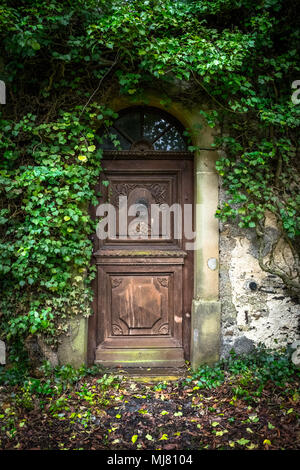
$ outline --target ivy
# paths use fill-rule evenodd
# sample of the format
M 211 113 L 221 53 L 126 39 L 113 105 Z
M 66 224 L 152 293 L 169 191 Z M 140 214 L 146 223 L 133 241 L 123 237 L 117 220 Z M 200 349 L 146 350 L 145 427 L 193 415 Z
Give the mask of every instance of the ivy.
M 92 295 L 89 285 L 94 273 L 90 264 L 92 249 L 92 244 L 88 237 L 96 230 L 87 210 L 89 204 L 97 202 L 94 187 L 101 171 L 101 159 L 102 153 L 99 149 L 100 138 L 96 135 L 95 126 L 100 124 L 107 115 L 106 109 L 96 103 L 85 107 L 84 114 L 80 106 L 69 112 L 60 112 L 56 121 L 36 125 L 36 116 L 29 113 L 16 123 L 0 122 L 6 131 L 0 147 L 4 149 L 1 172 L 2 192 L 8 202 L 8 208 L 3 206 L 1 224 L 4 236 L 1 243 L 0 266 L 3 290 L 1 310 L 7 318 L 2 327 L 8 339 L 30 333 L 57 337 L 66 330 L 64 322 L 70 314 L 89 315 Z M 22 150 L 18 152 L 20 138 Z

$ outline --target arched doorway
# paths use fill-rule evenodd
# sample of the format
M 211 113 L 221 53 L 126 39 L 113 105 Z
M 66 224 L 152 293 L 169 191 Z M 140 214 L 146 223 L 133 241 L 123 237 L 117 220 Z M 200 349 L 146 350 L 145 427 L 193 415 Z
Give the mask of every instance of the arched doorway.
M 188 151 L 183 126 L 172 116 L 166 112 L 153 107 L 137 106 L 123 110 L 108 132 L 107 137 L 103 134 L 103 174 L 97 190 L 102 194 L 94 215 L 106 217 L 97 233 L 94 246 L 94 256 L 97 272 L 95 287 L 94 315 L 89 319 L 89 361 L 109 366 L 136 367 L 179 367 L 184 365 L 184 361 L 190 358 L 191 316 L 193 293 L 193 209 L 193 154 Z M 115 140 L 119 141 L 118 150 L 114 144 Z

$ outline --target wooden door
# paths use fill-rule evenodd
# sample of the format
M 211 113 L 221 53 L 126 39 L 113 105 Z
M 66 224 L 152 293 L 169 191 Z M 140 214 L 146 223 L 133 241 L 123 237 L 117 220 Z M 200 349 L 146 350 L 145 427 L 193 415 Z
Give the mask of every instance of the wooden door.
M 161 221 L 157 235 L 148 238 L 144 229 L 144 237 L 120 238 L 121 230 L 117 222 L 116 238 L 96 241 L 94 257 L 97 268 L 96 292 L 94 305 L 95 313 L 90 322 L 90 357 L 93 362 L 108 366 L 137 367 L 179 367 L 184 365 L 185 359 L 189 359 L 190 337 L 190 317 L 193 287 L 193 251 L 186 251 L 184 233 L 181 239 L 176 239 L 174 225 L 176 221 L 171 211 L 171 229 L 166 233 Z M 120 196 L 127 196 L 128 206 L 133 202 L 149 207 L 153 204 L 167 204 L 171 206 L 176 203 L 181 206 L 193 203 L 193 163 L 191 156 L 168 153 L 155 153 L 155 161 L 153 157 L 154 153 L 149 152 L 134 159 L 135 155 L 129 153 L 130 160 L 119 155 L 117 159 L 105 160 L 103 179 L 109 182 L 108 187 L 103 191 L 104 186 L 100 184 L 103 195 L 100 202 L 110 202 L 116 209 L 117 221 L 120 209 L 118 205 Z M 128 216 L 128 225 L 132 217 Z

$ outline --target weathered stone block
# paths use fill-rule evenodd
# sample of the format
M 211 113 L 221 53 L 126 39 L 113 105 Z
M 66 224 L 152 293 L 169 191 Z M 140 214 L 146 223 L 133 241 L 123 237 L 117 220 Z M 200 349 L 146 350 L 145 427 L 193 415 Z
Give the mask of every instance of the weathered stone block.
M 58 348 L 58 359 L 60 364 L 69 364 L 77 368 L 81 366 L 87 362 L 87 328 L 88 320 L 83 317 L 79 317 L 71 320 L 69 326 L 69 330 L 68 334 L 64 337 L 61 343 Z
M 194 300 L 192 308 L 192 322 L 191 329 L 192 333 L 191 342 L 191 364 L 193 369 L 197 369 L 201 364 L 213 364 L 219 360 L 220 348 L 220 330 L 221 304 L 217 301 L 202 301 Z

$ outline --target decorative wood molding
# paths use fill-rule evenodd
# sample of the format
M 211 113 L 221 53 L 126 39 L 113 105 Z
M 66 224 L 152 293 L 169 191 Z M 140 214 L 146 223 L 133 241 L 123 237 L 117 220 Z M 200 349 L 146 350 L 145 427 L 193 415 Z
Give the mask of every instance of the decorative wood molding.
M 111 282 L 112 288 L 115 288 L 120 286 L 123 280 L 122 278 L 113 278 L 115 279 L 111 279 Z
M 165 324 L 161 325 L 158 331 L 158 334 L 166 335 L 169 334 L 169 326 L 166 322 Z
M 112 327 L 112 332 L 114 336 L 122 336 L 123 334 L 123 332 L 120 326 L 116 324 L 113 324 Z
M 169 184 L 168 182 L 149 182 L 127 183 L 119 183 L 111 182 L 111 191 L 110 202 L 117 208 L 119 204 L 119 196 L 129 196 L 131 192 L 138 188 L 142 188 L 148 190 L 151 194 L 156 204 L 162 204 L 168 202 L 167 199 Z
M 169 283 L 169 282 L 168 278 L 157 278 L 157 280 L 161 286 L 167 288 Z
M 183 160 L 181 159 L 189 160 L 194 160 L 194 154 L 190 152 L 182 151 L 167 151 L 143 150 L 120 150 L 122 151 L 115 150 L 107 151 L 107 150 L 103 152 L 102 160 L 107 160 L 162 160 Z M 214 150 L 213 148 L 209 150 Z
M 159 250 L 155 249 L 142 251 L 142 250 L 134 250 L 126 249 L 122 250 L 112 249 L 111 250 L 105 249 L 100 249 L 92 255 L 96 257 L 107 258 L 117 257 L 118 258 L 154 258 L 158 257 L 167 258 L 183 258 L 187 256 L 187 252 L 180 250 Z

